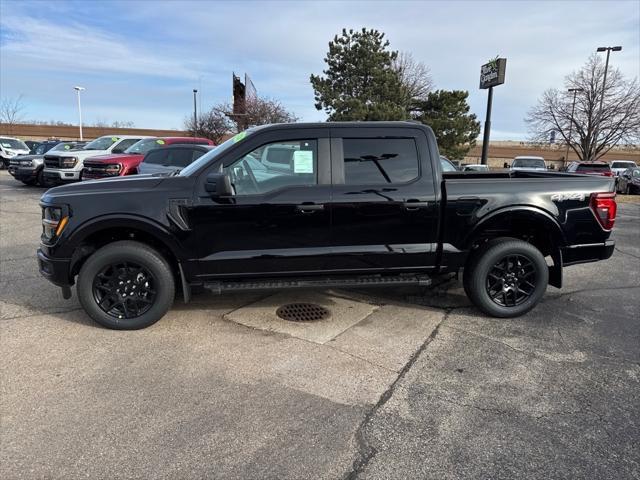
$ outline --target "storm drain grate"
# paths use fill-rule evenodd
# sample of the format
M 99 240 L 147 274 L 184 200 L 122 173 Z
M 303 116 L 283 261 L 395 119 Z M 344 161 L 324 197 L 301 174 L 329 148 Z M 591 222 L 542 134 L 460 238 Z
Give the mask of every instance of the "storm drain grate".
M 293 303 L 280 306 L 276 312 L 277 316 L 288 321 L 302 322 L 323 320 L 330 316 L 330 311 L 327 309 L 319 305 L 310 303 Z

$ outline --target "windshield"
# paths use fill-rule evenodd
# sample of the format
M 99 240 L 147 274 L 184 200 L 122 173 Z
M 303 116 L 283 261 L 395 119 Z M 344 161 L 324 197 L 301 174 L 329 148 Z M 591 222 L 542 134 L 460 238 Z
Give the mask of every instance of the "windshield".
M 621 169 L 632 168 L 637 167 L 635 163 L 631 161 L 615 161 L 611 163 L 611 168 L 616 168 Z
M 153 149 L 158 148 L 165 146 L 165 141 L 161 139 L 149 138 L 151 139 L 144 139 L 137 142 L 127 149 L 126 149 L 124 153 L 129 154 L 140 154 L 142 155 Z
M 215 157 L 223 153 L 236 144 L 255 132 L 257 128 L 251 128 L 235 135 L 213 149 L 180 171 L 179 176 L 188 176 L 195 172 L 208 163 Z
M 527 158 L 516 158 L 512 164 L 512 168 L 516 167 L 521 168 L 546 168 L 545 162 L 541 159 Z
M 20 140 L 11 138 L 0 138 L 0 144 L 3 148 L 23 150 L 29 150 L 29 147 L 25 143 Z
M 444 157 L 440 157 L 440 160 L 442 171 L 447 172 L 457 171 L 456 167 L 447 159 Z
M 119 140 L 119 137 L 113 136 L 103 136 L 105 137 L 100 137 L 87 144 L 84 148 L 86 150 L 106 150 L 117 141 Z

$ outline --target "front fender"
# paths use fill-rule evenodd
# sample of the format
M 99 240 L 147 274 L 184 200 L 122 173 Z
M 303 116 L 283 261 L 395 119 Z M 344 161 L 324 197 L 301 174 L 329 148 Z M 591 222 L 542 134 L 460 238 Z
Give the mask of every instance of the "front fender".
M 176 240 L 175 236 L 163 225 L 158 222 L 145 217 L 129 214 L 114 214 L 100 216 L 90 219 L 73 229 L 70 233 L 68 237 L 59 239 L 62 241 L 57 242 L 55 255 L 61 257 L 70 258 L 77 247 L 83 243 L 90 235 L 112 229 L 135 230 L 142 232 L 149 235 L 166 246 L 178 260 L 184 258 L 184 252 L 182 247 Z

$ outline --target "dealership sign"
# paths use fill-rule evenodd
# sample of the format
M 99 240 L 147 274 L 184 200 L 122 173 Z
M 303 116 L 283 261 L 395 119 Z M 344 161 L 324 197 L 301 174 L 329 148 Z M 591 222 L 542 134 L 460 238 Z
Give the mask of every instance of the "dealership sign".
M 503 84 L 505 80 L 506 62 L 506 58 L 497 58 L 497 57 L 481 67 L 480 84 L 480 89 L 485 89 Z

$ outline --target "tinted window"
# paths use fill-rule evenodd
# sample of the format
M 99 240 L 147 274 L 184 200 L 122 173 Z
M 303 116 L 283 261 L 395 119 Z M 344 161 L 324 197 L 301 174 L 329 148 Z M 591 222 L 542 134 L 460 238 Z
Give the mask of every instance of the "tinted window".
M 582 164 L 577 166 L 577 171 L 606 171 L 610 170 L 610 168 L 608 164 Z
M 317 181 L 317 140 L 297 140 L 295 141 L 281 141 L 264 145 L 252 151 L 225 168 L 225 172 L 229 175 L 237 195 L 263 194 L 283 187 L 316 185 Z
M 135 144 L 140 140 L 138 139 L 123 139 L 115 148 L 118 150 L 123 152 L 130 147 Z
M 635 163 L 630 161 L 629 162 L 625 161 L 615 161 L 611 163 L 611 168 L 630 168 L 635 167 Z
M 519 159 L 515 159 L 512 163 L 512 167 L 523 168 L 546 168 L 546 164 L 545 164 L 544 160 L 539 159 L 527 158 L 521 158 Z
M 165 164 L 166 155 L 168 151 L 159 149 L 154 151 L 149 152 L 145 157 L 143 161 L 148 164 L 157 164 L 161 165 Z
M 417 178 L 419 174 L 419 165 L 416 145 L 414 139 L 353 139 L 343 138 L 345 181 L 346 185 L 373 185 L 395 183 L 405 183 Z
M 168 165 L 183 168 L 190 164 L 192 162 L 193 154 L 191 149 L 185 148 L 181 148 L 179 149 L 171 149 L 167 150 L 168 155 L 167 160 L 163 165 Z

